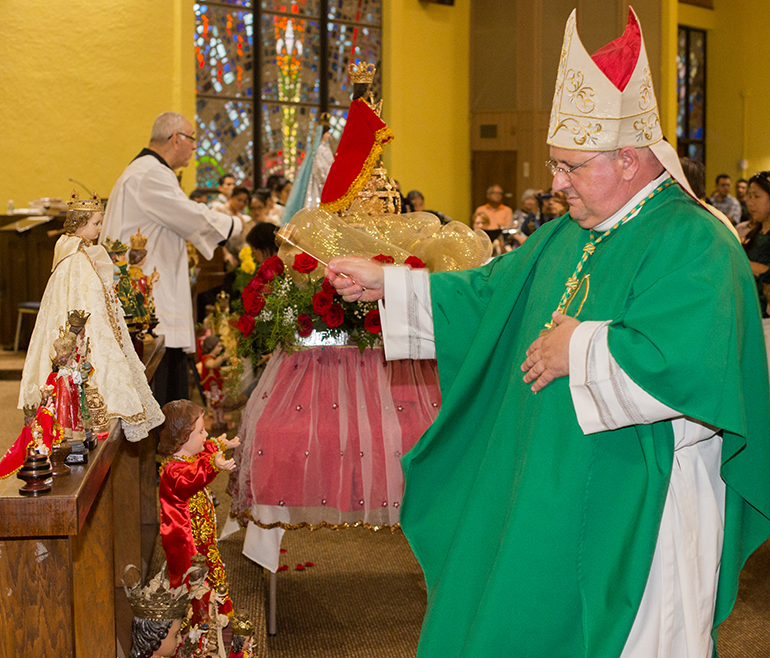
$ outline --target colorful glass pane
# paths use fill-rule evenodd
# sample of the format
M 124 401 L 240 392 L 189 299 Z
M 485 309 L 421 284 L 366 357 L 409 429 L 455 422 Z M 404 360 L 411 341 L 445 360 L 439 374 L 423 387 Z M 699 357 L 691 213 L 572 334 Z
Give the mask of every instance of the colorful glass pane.
M 329 0 L 328 7 L 328 17 L 330 21 L 349 21 L 361 24 L 365 23 L 379 27 L 381 26 L 382 20 L 381 0 Z
M 197 65 L 197 94 L 219 94 L 236 97 L 252 95 L 253 85 L 252 67 L 253 63 L 253 14 L 251 9 L 228 9 L 221 7 L 201 4 L 196 6 L 197 19 L 195 41 L 195 46 Z
M 253 108 L 251 102 L 199 98 L 197 102 L 196 121 L 196 130 L 199 137 L 196 153 L 197 163 L 197 179 L 199 187 L 216 186 L 219 178 L 227 172 L 234 175 L 239 184 L 252 187 L 254 183 L 253 154 Z
M 263 13 L 267 12 L 286 13 L 296 14 L 304 16 L 309 16 L 320 17 L 320 0 L 262 0 L 262 7 Z
M 292 180 L 312 139 L 312 134 L 318 115 L 318 107 L 264 103 L 262 107 L 262 169 L 263 179 L 273 173 L 281 173 Z
M 677 73 L 677 138 L 682 139 L 686 134 L 686 100 L 687 64 L 688 60 L 687 45 L 687 34 L 686 30 L 680 28 L 678 34 Z
M 262 19 L 263 48 L 262 53 L 262 99 L 285 102 L 319 103 L 319 70 L 320 48 L 319 21 L 266 14 Z
M 216 4 L 232 5 L 237 6 L 250 8 L 254 5 L 251 0 L 216 0 Z M 208 6 L 208 3 L 202 6 Z M 197 12 L 197 6 L 196 9 Z
M 372 85 L 372 92 L 378 100 L 381 96 L 381 84 L 380 63 L 382 34 L 380 29 L 368 27 L 354 27 L 346 24 L 328 23 L 329 35 L 329 79 L 328 86 L 330 107 L 337 106 L 349 106 L 352 88 L 349 78 L 348 69 L 350 62 L 360 61 L 375 64 L 378 70 Z
M 704 105 L 705 97 L 705 31 L 691 30 L 690 35 L 689 72 L 689 95 L 688 100 L 689 130 L 687 135 L 691 138 L 700 139 L 704 138 L 704 131 L 705 109 Z

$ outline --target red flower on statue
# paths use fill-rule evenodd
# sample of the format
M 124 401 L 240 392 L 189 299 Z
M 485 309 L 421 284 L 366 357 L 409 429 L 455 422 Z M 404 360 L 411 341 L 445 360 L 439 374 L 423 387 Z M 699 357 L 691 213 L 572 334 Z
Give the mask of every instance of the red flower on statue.
M 298 334 L 302 337 L 307 337 L 312 333 L 313 329 L 313 324 L 312 320 L 310 316 L 306 314 L 300 314 L 297 319 L 298 329 Z
M 313 295 L 312 302 L 313 312 L 321 316 L 325 315 L 329 310 L 333 303 L 333 295 L 324 291 L 320 291 Z
M 326 278 L 322 279 L 322 290 L 331 294 L 334 295 L 338 294 L 336 289 L 332 283 Z
M 301 273 L 309 273 L 316 269 L 319 261 L 305 252 L 295 255 L 293 267 L 294 270 Z
M 364 328 L 369 332 L 373 334 L 377 334 L 381 332 L 381 321 L 379 309 L 371 309 L 364 318 Z
M 268 258 L 260 267 L 257 274 L 262 277 L 266 281 L 272 281 L 276 276 L 284 273 L 284 265 L 282 260 L 276 255 L 275 255 Z
M 415 256 L 410 256 L 405 260 L 405 264 L 409 266 L 414 269 L 426 268 L 426 264 L 420 259 Z
M 394 264 L 395 262 L 394 257 L 381 254 L 373 257 L 372 260 L 385 264 Z
M 247 315 L 243 315 L 239 319 L 237 324 L 238 328 L 244 336 L 248 338 L 254 330 L 255 326 L 255 321 L 254 317 Z
M 336 303 L 331 306 L 329 310 L 322 318 L 326 325 L 330 328 L 335 328 L 341 325 L 344 320 L 344 311 L 341 305 Z
M 252 316 L 258 315 L 265 306 L 265 297 L 259 292 L 249 291 L 248 288 L 244 290 L 242 297 L 244 306 L 246 313 Z

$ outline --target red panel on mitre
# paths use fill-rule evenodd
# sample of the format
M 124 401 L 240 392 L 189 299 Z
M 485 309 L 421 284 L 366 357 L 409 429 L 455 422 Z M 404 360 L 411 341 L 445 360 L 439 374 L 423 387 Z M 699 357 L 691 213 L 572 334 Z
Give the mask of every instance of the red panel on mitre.
M 343 133 L 321 195 L 321 207 L 333 212 L 342 209 L 350 204 L 369 179 L 385 144 L 393 139 L 393 133 L 363 99 L 356 99 L 351 104 Z
M 628 83 L 636 66 L 641 48 L 641 30 L 635 14 L 629 6 L 629 15 L 627 25 L 623 35 L 596 51 L 591 57 L 595 64 L 622 93 Z

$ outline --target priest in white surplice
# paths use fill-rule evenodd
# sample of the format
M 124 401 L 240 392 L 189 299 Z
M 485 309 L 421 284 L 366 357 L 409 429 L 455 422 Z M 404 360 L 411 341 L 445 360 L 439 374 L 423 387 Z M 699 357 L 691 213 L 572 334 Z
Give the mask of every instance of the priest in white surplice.
M 149 145 L 131 162 L 116 183 L 110 195 L 101 236 L 102 241 L 108 237 L 128 243 L 131 235 L 140 231 L 148 237 L 146 271 L 157 269 L 160 277 L 153 290 L 159 323 L 156 332 L 165 336 L 166 352 L 157 369 L 154 383 L 156 397 L 161 406 L 170 400 L 188 398 L 187 360 L 184 354 L 196 351 L 186 240 L 192 243 L 206 259 L 212 259 L 215 247 L 242 232 L 242 222 L 235 218 L 212 210 L 187 198 L 179 184 L 174 171 L 187 165 L 195 149 L 196 140 L 190 121 L 178 113 L 166 112 L 158 116 L 153 126 Z

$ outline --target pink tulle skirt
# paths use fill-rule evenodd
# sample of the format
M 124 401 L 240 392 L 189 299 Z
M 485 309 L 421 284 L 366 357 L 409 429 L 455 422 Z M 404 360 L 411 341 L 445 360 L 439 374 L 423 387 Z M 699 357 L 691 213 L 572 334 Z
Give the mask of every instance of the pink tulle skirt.
M 251 520 L 259 525 L 289 527 L 295 524 L 327 524 L 361 523 L 379 526 L 398 524 L 403 485 L 400 457 L 413 446 L 434 419 L 441 404 L 436 361 L 385 361 L 382 349 L 366 349 L 362 355 L 356 347 L 315 347 L 288 356 L 277 350 L 245 407 L 238 434 L 243 445 L 235 453 L 237 468 L 231 475 L 232 512 L 243 522 Z

